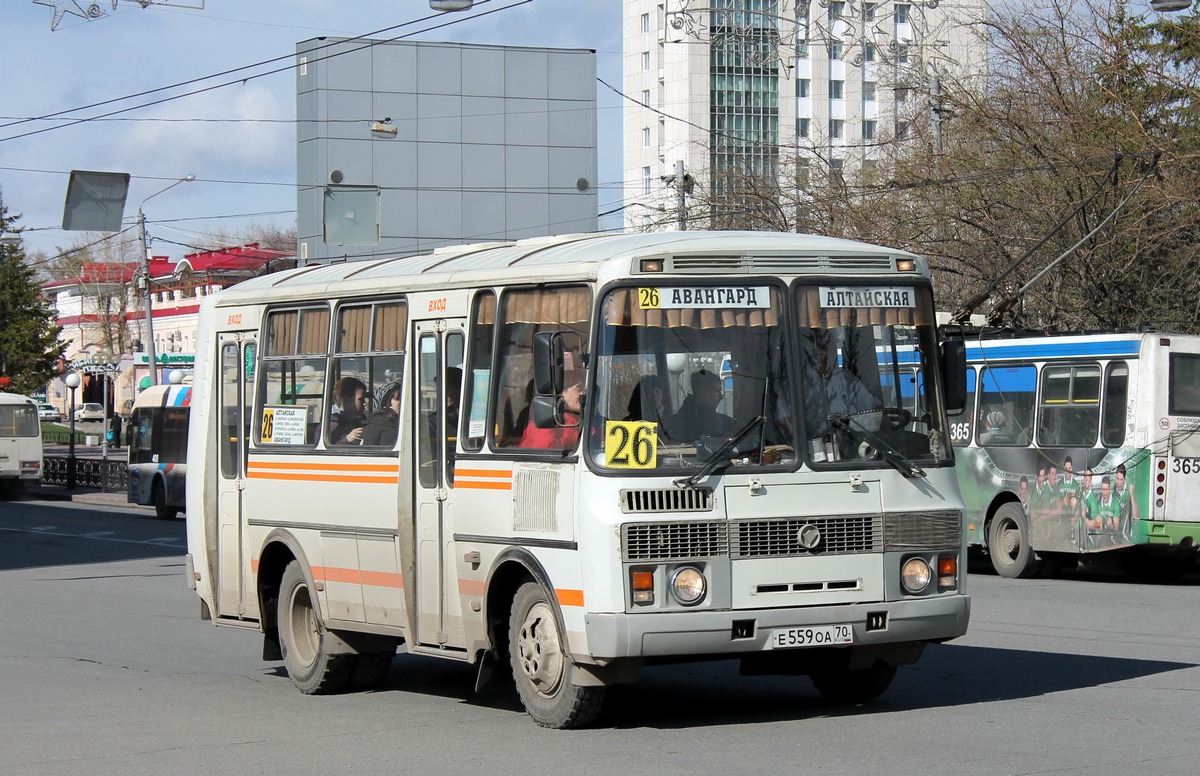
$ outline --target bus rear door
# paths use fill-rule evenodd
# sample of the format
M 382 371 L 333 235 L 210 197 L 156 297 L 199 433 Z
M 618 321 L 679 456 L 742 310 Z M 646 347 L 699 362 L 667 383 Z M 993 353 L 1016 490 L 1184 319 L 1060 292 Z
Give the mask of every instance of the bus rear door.
M 244 596 L 247 590 L 252 591 L 249 563 L 244 554 L 243 499 L 246 477 L 246 453 L 251 411 L 256 351 L 256 343 L 249 335 L 240 333 L 221 333 L 218 338 L 219 358 L 219 399 L 216 418 L 220 477 L 218 481 L 218 576 L 220 586 L 216 593 L 219 616 L 240 617 L 248 613 Z

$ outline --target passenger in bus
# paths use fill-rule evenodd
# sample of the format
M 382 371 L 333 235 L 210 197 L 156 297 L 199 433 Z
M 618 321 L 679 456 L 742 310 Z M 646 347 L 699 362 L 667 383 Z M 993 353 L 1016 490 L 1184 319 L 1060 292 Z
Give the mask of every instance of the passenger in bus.
M 985 430 L 979 435 L 979 441 L 981 445 L 996 444 L 1008 441 L 1006 430 L 1007 420 L 1003 412 L 995 410 L 986 414 L 984 421 Z
M 401 385 L 398 381 L 386 385 L 379 394 L 378 408 L 370 417 L 367 425 L 362 432 L 362 445 L 394 447 L 398 435 L 398 428 L 401 397 Z
M 671 417 L 667 424 L 667 433 L 672 439 L 685 442 L 697 441 L 701 436 L 729 436 L 733 431 L 734 422 L 732 418 L 716 411 L 725 393 L 720 378 L 716 373 L 702 369 L 691 375 L 691 394 L 686 397 L 681 405 L 680 410 Z
M 644 421 L 662 425 L 666 420 L 666 409 L 664 405 L 664 392 L 660 378 L 654 375 L 649 375 L 641 378 L 634 387 L 627 405 L 627 414 L 624 421 Z
M 571 425 L 548 428 L 538 428 L 530 417 L 518 447 L 525 448 L 571 450 L 577 446 L 580 436 L 580 426 L 582 411 L 582 373 L 575 371 L 566 373 L 564 381 L 565 387 L 561 395 L 566 421 Z
M 366 402 L 366 385 L 355 377 L 344 377 L 336 382 L 333 389 L 336 406 L 331 422 L 330 442 L 337 445 L 346 444 L 360 444 L 363 437 L 363 430 L 368 420 L 365 410 Z

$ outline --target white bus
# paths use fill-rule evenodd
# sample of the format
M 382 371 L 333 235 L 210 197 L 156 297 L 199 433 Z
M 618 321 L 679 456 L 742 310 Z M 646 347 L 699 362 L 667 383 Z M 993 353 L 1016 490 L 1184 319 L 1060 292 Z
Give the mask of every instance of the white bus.
M 1008 578 L 1051 573 L 1088 555 L 1117 553 L 1129 573 L 1147 579 L 1176 579 L 1194 568 L 1200 540 L 1200 388 L 1200 336 L 1161 332 L 1099 333 L 1049 336 L 1015 331 L 979 330 L 967 335 L 969 409 L 951 415 L 951 432 L 967 514 L 968 544 L 988 552 L 996 572 Z
M 128 472 L 128 502 L 144 505 L 153 505 L 159 519 L 173 519 L 185 505 L 186 460 L 192 385 L 156 385 L 143 390 L 134 402 L 129 419 Z
M 836 702 L 867 701 L 887 689 L 897 666 L 917 661 L 925 645 L 962 636 L 968 624 L 962 516 L 944 410 L 965 400 L 963 343 L 937 344 L 929 267 L 917 256 L 865 244 L 795 234 L 688 232 L 634 235 L 576 235 L 444 248 L 427 255 L 303 268 L 246 281 L 204 301 L 200 315 L 187 489 L 188 573 L 207 620 L 263 632 L 265 659 L 279 659 L 302 692 L 325 693 L 380 684 L 400 642 L 411 652 L 477 664 L 480 689 L 511 673 L 526 710 L 542 727 L 573 727 L 593 720 L 608 685 L 633 681 L 644 664 L 671 660 L 738 658 L 747 674 L 809 675 L 820 694 Z M 867 386 L 867 406 L 850 409 L 836 385 L 854 375 Z M 811 353 L 824 346 L 842 378 L 820 376 Z
M 37 403 L 28 397 L 0 391 L 0 489 L 21 492 L 28 483 L 40 484 L 43 462 L 43 447 Z

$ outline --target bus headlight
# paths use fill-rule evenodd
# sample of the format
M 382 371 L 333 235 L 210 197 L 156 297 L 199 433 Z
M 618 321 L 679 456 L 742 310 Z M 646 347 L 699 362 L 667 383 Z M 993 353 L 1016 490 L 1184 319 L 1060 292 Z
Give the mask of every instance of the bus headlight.
M 932 578 L 932 570 L 928 563 L 922 558 L 914 557 L 905 562 L 901 570 L 901 582 L 905 590 L 910 593 L 920 593 L 928 587 Z
M 673 597 L 680 603 L 684 605 L 694 605 L 702 601 L 706 593 L 706 581 L 703 574 L 697 569 L 686 565 L 675 570 L 670 577 L 670 590 Z

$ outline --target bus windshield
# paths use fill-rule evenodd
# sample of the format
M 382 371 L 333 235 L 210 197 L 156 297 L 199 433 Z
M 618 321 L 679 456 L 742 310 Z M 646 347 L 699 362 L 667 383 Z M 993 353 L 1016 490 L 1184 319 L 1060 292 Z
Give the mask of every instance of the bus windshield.
M 950 456 L 943 431 L 945 423 L 934 392 L 937 383 L 924 378 L 934 373 L 932 356 L 937 344 L 930 289 L 916 287 L 802 286 L 797 289 L 798 328 L 802 381 L 804 448 L 814 464 L 830 464 L 851 460 L 869 460 L 941 462 Z
M 789 466 L 803 458 L 817 467 L 852 460 L 856 466 L 893 464 L 911 473 L 910 462 L 942 462 L 950 455 L 942 434 L 944 419 L 925 376 L 930 373 L 936 340 L 930 291 L 916 287 L 880 288 L 799 286 L 795 289 L 799 337 L 788 342 L 783 290 L 764 281 L 735 286 L 663 286 L 612 289 L 602 301 L 601 335 L 595 352 L 596 384 L 588 456 L 600 468 L 655 471 L 704 467 L 717 451 L 734 466 Z

